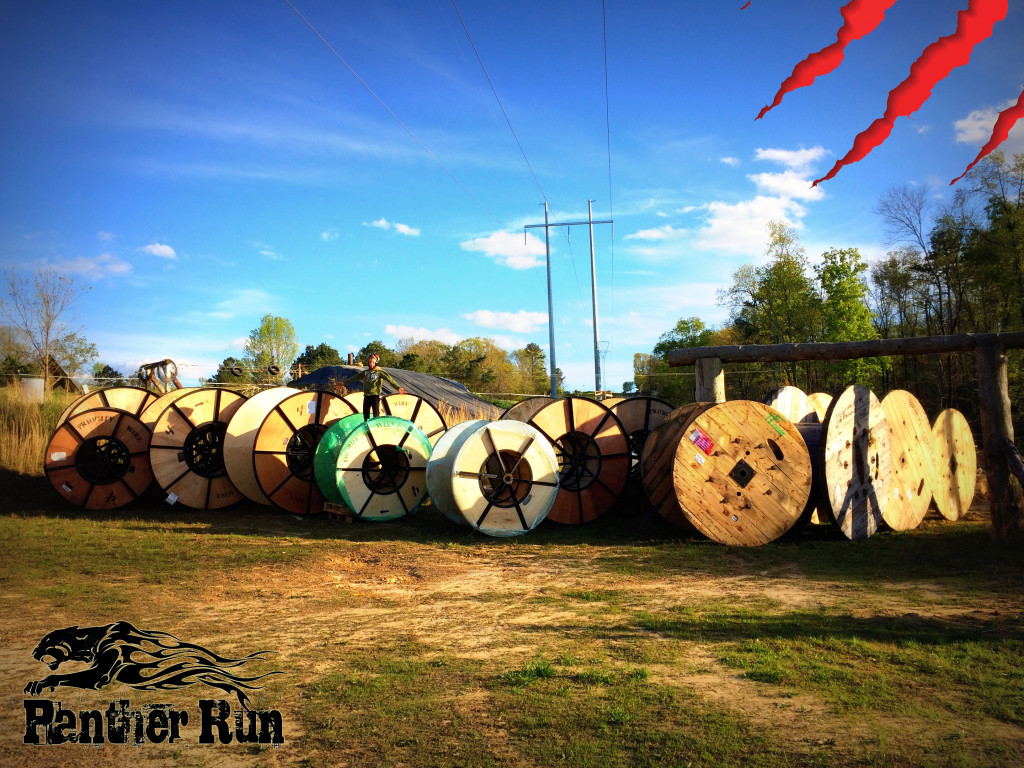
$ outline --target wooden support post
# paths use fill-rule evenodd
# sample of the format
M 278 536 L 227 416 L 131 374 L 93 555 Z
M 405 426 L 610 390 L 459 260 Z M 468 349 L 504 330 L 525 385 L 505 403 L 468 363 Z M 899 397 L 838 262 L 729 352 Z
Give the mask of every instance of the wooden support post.
M 982 430 L 982 450 L 988 481 L 992 528 L 994 537 L 1000 541 L 1024 541 L 1024 493 L 1019 482 L 1010 475 L 1008 460 L 1003 447 L 1006 441 L 1013 445 L 1014 434 L 1008 390 L 1008 377 L 1004 346 L 996 341 L 985 340 L 975 348 L 979 383 L 979 406 Z
M 695 362 L 695 398 L 696 402 L 724 403 L 726 401 L 724 372 L 721 358 L 716 357 L 698 358 Z

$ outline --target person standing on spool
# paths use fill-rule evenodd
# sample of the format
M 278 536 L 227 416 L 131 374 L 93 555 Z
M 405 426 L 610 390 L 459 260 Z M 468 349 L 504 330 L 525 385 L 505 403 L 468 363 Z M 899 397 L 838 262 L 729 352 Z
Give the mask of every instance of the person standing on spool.
M 360 380 L 364 381 L 363 394 L 363 414 L 364 420 L 368 420 L 371 409 L 375 418 L 380 416 L 380 403 L 384 379 L 398 389 L 398 394 L 406 394 L 405 390 L 383 369 L 378 367 L 379 355 L 374 353 L 369 356 L 367 370 L 358 373 L 344 381 L 344 386 L 348 387 L 352 383 Z

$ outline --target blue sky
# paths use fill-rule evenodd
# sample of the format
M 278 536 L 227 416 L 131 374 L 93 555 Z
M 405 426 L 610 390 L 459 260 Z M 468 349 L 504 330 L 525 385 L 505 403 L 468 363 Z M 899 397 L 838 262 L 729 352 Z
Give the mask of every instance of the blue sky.
M 607 2 L 607 101 L 601 0 L 486 2 L 433 0 L 364 2 L 292 1 L 358 76 L 358 80 L 284 0 L 233 2 L 0 2 L 0 268 L 52 266 L 93 286 L 75 314 L 104 361 L 127 373 L 144 362 L 172 357 L 187 384 L 212 374 L 269 311 L 292 320 L 301 346 L 326 342 L 345 354 L 374 339 L 490 337 L 509 349 L 548 341 L 543 230 L 522 228 L 543 221 L 545 199 L 553 222 L 585 219 L 592 198 L 595 218 L 616 222 L 594 227 L 605 386 L 615 389 L 632 376 L 632 354 L 646 351 L 681 317 L 698 316 L 715 326 L 727 317 L 715 297 L 739 265 L 762 261 L 769 219 L 793 224 L 812 260 L 829 247 L 857 247 L 869 261 L 886 253 L 885 230 L 872 208 L 888 188 L 910 183 L 929 185 L 939 205 L 986 138 L 997 111 L 1019 96 L 1024 78 L 1024 7 L 1016 2 L 966 66 L 953 71 L 912 119 L 900 118 L 887 142 L 819 187 L 810 187 L 885 108 L 886 98 L 928 44 L 953 31 L 966 0 L 900 0 L 874 34 L 851 45 L 840 69 L 793 93 L 760 121 L 753 120 L 801 59 L 835 40 L 843 2 L 756 0 L 741 12 L 742 2 Z M 551 229 L 556 358 L 571 389 L 594 387 L 588 234 L 585 227 Z M 1003 150 L 1024 152 L 1024 128 L 1018 124 Z

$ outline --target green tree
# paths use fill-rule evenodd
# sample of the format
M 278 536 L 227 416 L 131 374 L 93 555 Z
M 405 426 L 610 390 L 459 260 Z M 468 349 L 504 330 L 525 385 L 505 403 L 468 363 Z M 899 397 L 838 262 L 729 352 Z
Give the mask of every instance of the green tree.
M 293 366 L 302 366 L 304 373 L 316 371 L 322 367 L 340 365 L 344 363 L 338 351 L 325 343 L 321 343 L 317 346 L 307 345 L 304 350 L 294 361 Z
M 96 346 L 77 333 L 69 333 L 57 339 L 54 345 L 52 356 L 70 377 L 78 377 L 83 371 L 87 363 L 95 358 L 98 353 Z
M 358 351 L 357 358 L 362 364 L 367 365 L 370 354 L 375 354 L 379 355 L 379 366 L 389 368 L 398 367 L 399 358 L 396 352 L 388 347 L 380 340 L 373 340 Z
M 51 389 L 50 372 L 45 362 L 50 358 L 57 359 L 62 348 L 70 354 L 79 349 L 75 340 L 81 338 L 71 326 L 67 316 L 73 304 L 91 288 L 77 283 L 73 277 L 60 274 L 53 268 L 38 270 L 31 280 L 19 275 L 13 267 L 4 273 L 7 296 L 0 299 L 0 309 L 9 324 L 15 328 L 28 349 L 30 360 L 42 370 L 45 391 Z M 78 358 L 68 358 L 65 362 L 74 363 Z
M 708 346 L 712 343 L 715 333 L 712 329 L 706 327 L 702 320 L 696 316 L 688 318 L 680 318 L 674 327 L 660 336 L 658 343 L 654 346 L 653 353 L 663 360 L 667 360 L 669 352 L 674 349 Z
M 871 312 L 866 301 L 870 290 L 861 276 L 869 269 L 856 249 L 833 249 L 823 254 L 821 264 L 815 267 L 823 296 L 821 308 L 822 324 L 821 340 L 831 342 L 854 341 L 877 338 L 877 334 L 873 325 Z M 836 361 L 830 367 L 829 375 L 835 385 L 842 386 L 852 383 L 868 381 L 869 377 L 878 374 L 881 369 L 877 358 Z
M 253 380 L 252 374 L 244 360 L 239 360 L 231 355 L 223 360 L 215 374 L 207 380 L 210 383 L 232 385 L 240 385 L 251 384 Z
M 92 374 L 92 382 L 97 386 L 102 387 L 125 386 L 127 382 L 123 374 L 108 364 L 97 362 L 93 365 Z
M 517 370 L 521 389 L 524 394 L 544 394 L 550 392 L 550 380 L 546 370 L 546 353 L 538 344 L 531 342 L 527 346 L 512 353 L 512 360 Z
M 267 314 L 262 319 L 259 327 L 251 331 L 244 347 L 244 359 L 248 367 L 252 369 L 254 380 L 259 383 L 281 382 L 282 375 L 289 370 L 298 350 L 295 331 L 291 322 L 285 318 Z M 273 366 L 277 368 L 278 374 L 269 372 Z

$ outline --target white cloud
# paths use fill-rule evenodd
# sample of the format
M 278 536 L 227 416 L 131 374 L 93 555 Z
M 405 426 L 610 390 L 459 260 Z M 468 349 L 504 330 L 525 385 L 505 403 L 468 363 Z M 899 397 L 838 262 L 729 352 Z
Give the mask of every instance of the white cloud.
M 694 243 L 697 248 L 704 250 L 717 250 L 748 255 L 762 253 L 766 242 L 768 222 L 781 221 L 798 228 L 800 219 L 807 213 L 805 208 L 789 198 L 758 195 L 752 199 L 733 204 L 717 201 L 707 204 L 708 215 L 706 224 L 700 231 Z
M 168 245 L 158 243 L 154 243 L 139 248 L 138 250 L 160 258 L 175 259 L 177 255 L 174 249 Z
M 99 240 L 107 242 L 111 241 L 115 239 L 114 233 L 102 231 L 97 232 L 97 236 Z
M 741 161 L 737 158 L 729 156 L 720 158 L 720 162 L 721 162 L 732 167 L 736 167 L 740 165 Z
M 521 310 L 517 312 L 496 312 L 488 310 L 479 310 L 472 313 L 461 315 L 479 326 L 487 328 L 507 330 L 519 333 L 532 333 L 536 328 L 547 324 L 548 317 L 546 313 Z
M 215 305 L 213 309 L 202 314 L 203 317 L 218 319 L 228 319 L 240 316 L 261 316 L 266 313 L 274 310 L 277 303 L 272 295 L 261 289 L 234 289 L 227 297 Z
M 515 269 L 526 269 L 544 264 L 545 244 L 537 237 L 528 233 L 524 236 L 514 233 L 499 231 L 485 237 L 473 239 L 459 244 L 463 250 L 482 253 L 495 259 L 499 264 Z
M 450 345 L 461 341 L 463 337 L 448 328 L 431 329 L 401 325 L 387 324 L 384 329 L 385 333 L 396 339 L 410 337 L 416 340 L 438 340 Z
M 826 156 L 828 152 L 824 147 L 818 146 L 808 149 L 804 148 L 797 150 L 787 150 L 775 148 L 758 148 L 755 152 L 755 159 L 774 162 L 796 171 L 806 173 L 814 163 Z
M 768 195 L 792 199 L 809 200 L 819 200 L 824 199 L 825 193 L 823 187 L 813 187 L 812 182 L 806 173 L 799 173 L 794 170 L 787 170 L 781 173 L 763 173 L 748 175 L 748 179 L 754 182 L 760 192 Z
M 687 234 L 685 229 L 676 229 L 670 225 L 666 225 L 661 227 L 639 231 L 625 236 L 625 240 L 635 239 L 642 240 L 652 240 L 661 241 L 683 237 Z
M 89 279 L 96 280 L 106 277 L 112 277 L 128 275 L 134 271 L 131 264 L 120 259 L 109 253 L 104 253 L 95 258 L 79 257 L 71 259 L 57 259 L 53 265 L 60 271 L 75 274 L 80 274 Z
M 331 242 L 339 240 L 340 235 L 337 229 L 332 228 L 321 233 L 320 235 L 321 239 L 325 242 Z
M 989 141 L 992 136 L 992 131 L 1000 112 L 1015 104 L 1013 99 L 1000 105 L 972 111 L 966 117 L 954 122 L 955 140 L 959 143 L 980 147 Z M 1024 151 L 1024 124 L 1019 120 L 1011 130 L 1006 141 L 999 147 L 1009 157 Z
M 525 339 L 503 335 L 494 335 L 489 337 L 495 344 L 505 350 L 512 351 L 525 347 L 527 343 Z
M 364 222 L 363 226 L 368 226 L 385 230 L 389 230 L 393 229 L 399 233 L 408 236 L 420 236 L 421 230 L 402 223 L 392 222 L 383 218 L 370 222 Z
M 284 260 L 284 256 L 278 252 L 276 250 L 273 246 L 257 242 L 253 244 L 260 254 L 265 257 L 272 260 Z

